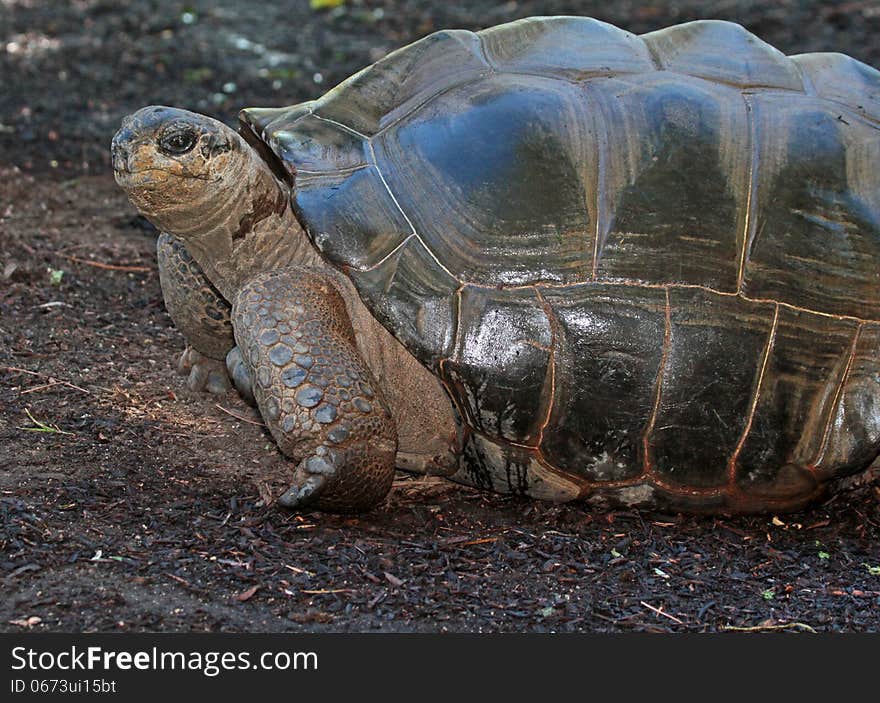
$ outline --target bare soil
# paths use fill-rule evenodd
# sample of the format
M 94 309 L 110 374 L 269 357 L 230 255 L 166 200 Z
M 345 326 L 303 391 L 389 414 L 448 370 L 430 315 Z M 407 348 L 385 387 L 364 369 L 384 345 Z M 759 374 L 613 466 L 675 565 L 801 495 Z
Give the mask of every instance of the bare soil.
M 286 462 L 249 408 L 232 395 L 221 399 L 188 392 L 174 369 L 183 341 L 164 310 L 158 282 L 153 227 L 137 216 L 109 175 L 107 146 L 122 116 L 150 102 L 173 104 L 210 113 L 231 123 L 244 104 L 278 105 L 309 99 L 395 47 L 442 27 L 478 28 L 532 14 L 591 14 L 640 33 L 697 17 L 732 18 L 788 53 L 835 49 L 880 66 L 880 2 L 489 2 L 348 2 L 333 10 L 311 10 L 308 3 L 148 2 L 16 0 L 0 3 L 0 576 L 0 630 L 101 631 L 201 631 L 715 631 L 733 628 L 796 631 L 877 631 L 880 627 L 880 490 L 865 484 L 801 514 L 713 519 L 639 512 L 601 512 L 482 493 L 442 481 L 401 475 L 384 506 L 358 518 L 286 512 L 263 505 L 261 482 Z

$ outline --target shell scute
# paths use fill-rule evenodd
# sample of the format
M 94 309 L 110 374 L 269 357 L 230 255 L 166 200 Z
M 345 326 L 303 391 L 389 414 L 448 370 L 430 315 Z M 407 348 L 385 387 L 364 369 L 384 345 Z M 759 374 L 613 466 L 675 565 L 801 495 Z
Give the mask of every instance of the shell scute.
M 450 359 L 444 364 L 443 374 L 466 413 L 470 425 L 486 434 L 519 443 L 536 444 L 540 437 L 541 425 L 552 392 L 553 376 L 550 364 L 553 335 L 549 321 L 533 288 L 510 291 L 465 287 L 461 293 L 456 345 Z
M 461 86 L 434 101 L 429 110 L 420 110 L 374 141 L 376 160 L 398 202 L 429 249 L 462 281 L 484 284 L 527 284 L 538 278 L 567 283 L 585 278 L 591 254 L 591 222 L 584 178 L 590 171 L 585 167 L 596 136 L 576 86 L 539 77 L 498 74 L 480 83 Z
M 366 166 L 368 162 L 367 155 L 368 145 L 361 137 L 336 125 L 312 114 L 308 114 L 299 119 L 287 129 L 274 129 L 272 139 L 272 144 L 275 152 L 288 167 L 292 171 L 297 174 L 316 172 L 331 172 L 344 171 Z
M 370 302 L 372 312 L 414 355 L 433 370 L 439 370 L 439 361 L 451 352 L 456 324 L 457 307 L 456 292 L 460 283 L 438 265 L 430 253 L 416 236 L 411 236 L 405 243 L 372 267 L 365 270 L 350 270 L 349 275 L 361 296 Z
M 870 119 L 880 122 L 880 71 L 846 55 L 839 53 L 811 53 L 789 57 L 800 68 L 816 95 L 842 104 Z
M 642 439 L 654 408 L 654 388 L 663 357 L 666 297 L 662 289 L 643 289 L 635 296 L 631 287 L 613 284 L 584 284 L 561 289 L 544 288 L 542 294 L 553 314 L 556 332 L 554 341 L 555 387 L 551 410 L 541 445 L 542 454 L 550 464 L 567 473 L 597 482 L 636 477 L 642 473 L 644 459 Z
M 657 71 L 638 81 L 611 80 L 595 87 L 593 94 L 607 116 L 608 152 L 605 166 L 603 201 L 606 211 L 596 246 L 596 270 L 600 277 L 631 279 L 655 283 L 678 282 L 703 285 L 728 290 L 735 288 L 748 196 L 751 159 L 748 108 L 739 93 L 721 85 Z
M 471 32 L 463 30 L 444 30 L 430 35 L 390 54 L 337 86 L 319 100 L 316 111 L 320 116 L 342 124 L 364 135 L 371 136 L 406 112 L 429 99 L 444 88 L 488 71 L 480 46 L 479 39 Z
M 836 391 L 842 383 L 857 326 L 853 321 L 816 318 L 790 309 L 780 308 L 772 349 L 768 357 L 760 388 L 756 392 L 751 429 L 737 457 L 735 471 L 737 483 L 746 491 L 762 484 L 773 484 L 778 467 L 788 464 L 811 466 L 821 454 L 825 431 L 835 413 Z M 840 422 L 840 429 L 845 431 L 846 422 Z M 805 337 L 811 340 L 808 345 L 803 344 Z
M 805 94 L 795 101 L 779 94 L 752 95 L 752 112 L 757 138 L 755 148 L 758 160 L 752 204 L 756 228 L 749 242 L 743 273 L 742 289 L 751 297 L 770 299 L 831 314 L 876 318 L 880 309 L 880 274 L 877 263 L 880 246 L 880 202 L 876 166 L 880 158 L 880 131 L 862 120 L 842 115 L 839 106 Z
M 880 443 L 880 375 L 877 368 L 880 355 L 880 325 L 866 324 L 858 331 L 848 359 L 844 378 L 840 386 L 840 394 L 828 427 L 828 436 L 816 463 L 817 474 L 823 479 L 849 475 L 860 470 L 872 462 L 877 456 L 877 448 Z
M 331 261 L 341 261 L 355 269 L 369 268 L 399 246 L 411 232 L 409 225 L 386 190 L 373 166 L 352 171 L 339 173 L 328 173 L 298 178 L 293 208 L 315 245 Z
M 623 73 L 638 73 L 654 69 L 652 59 L 640 37 L 593 18 L 560 16 L 556 17 L 533 17 L 478 31 L 488 60 L 493 66 L 502 71 L 538 73 L 542 75 L 557 75 L 576 80 L 592 76 Z
M 292 106 L 267 108 L 252 107 L 241 110 L 239 117 L 242 123 L 250 129 L 259 137 L 272 146 L 272 138 L 275 133 L 289 129 L 299 120 L 313 111 L 314 100 Z
M 757 37 L 738 24 L 719 20 L 701 20 L 681 24 L 646 34 L 642 36 L 662 69 L 744 87 L 766 87 L 797 91 L 803 91 L 803 84 L 798 69 L 786 55 Z

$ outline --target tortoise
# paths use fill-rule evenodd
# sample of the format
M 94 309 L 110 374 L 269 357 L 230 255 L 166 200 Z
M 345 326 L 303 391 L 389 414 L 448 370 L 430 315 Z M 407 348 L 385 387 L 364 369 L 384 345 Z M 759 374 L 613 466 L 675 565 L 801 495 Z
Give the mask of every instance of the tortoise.
M 136 207 L 159 228 L 158 259 L 165 305 L 190 345 L 180 362 L 191 387 L 223 392 L 230 381 L 255 404 L 292 469 L 276 500 L 284 507 L 364 511 L 385 499 L 396 467 L 440 475 L 481 488 L 556 501 L 583 500 L 602 506 L 639 506 L 666 511 L 722 513 L 798 510 L 868 467 L 880 452 L 880 187 L 880 72 L 838 52 L 786 56 L 736 24 L 705 19 L 638 36 L 589 17 L 527 18 L 480 31 L 442 30 L 393 52 L 315 100 L 288 107 L 243 109 L 238 132 L 209 117 L 165 106 L 148 106 L 125 119 L 111 146 L 115 177 Z

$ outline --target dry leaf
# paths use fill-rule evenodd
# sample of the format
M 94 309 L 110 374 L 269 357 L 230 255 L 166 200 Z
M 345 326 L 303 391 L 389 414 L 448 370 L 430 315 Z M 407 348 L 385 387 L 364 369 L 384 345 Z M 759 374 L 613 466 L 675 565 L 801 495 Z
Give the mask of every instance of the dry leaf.
M 383 572 L 386 579 L 392 586 L 399 587 L 403 585 L 403 581 L 389 572 Z
M 260 585 L 256 585 L 240 593 L 235 596 L 237 600 L 241 602 L 245 602 L 252 598 L 255 594 L 261 587 Z

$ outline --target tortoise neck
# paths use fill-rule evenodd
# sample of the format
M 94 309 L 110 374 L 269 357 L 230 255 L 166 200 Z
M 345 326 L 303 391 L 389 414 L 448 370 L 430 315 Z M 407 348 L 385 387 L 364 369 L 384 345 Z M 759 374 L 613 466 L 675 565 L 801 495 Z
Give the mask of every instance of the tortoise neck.
M 172 232 L 185 241 L 187 248 L 219 291 L 229 300 L 241 286 L 259 272 L 294 265 L 317 267 L 325 266 L 291 211 L 289 187 L 278 180 L 271 170 L 253 149 L 242 140 L 241 145 L 243 158 L 238 162 L 239 172 L 226 175 L 220 187 L 207 195 L 195 211 L 196 217 L 191 216 Z

